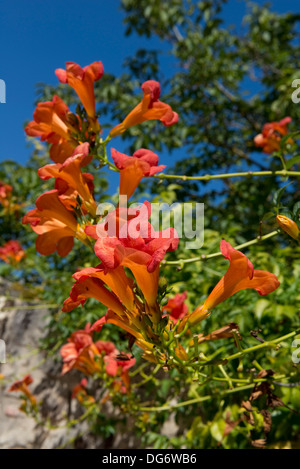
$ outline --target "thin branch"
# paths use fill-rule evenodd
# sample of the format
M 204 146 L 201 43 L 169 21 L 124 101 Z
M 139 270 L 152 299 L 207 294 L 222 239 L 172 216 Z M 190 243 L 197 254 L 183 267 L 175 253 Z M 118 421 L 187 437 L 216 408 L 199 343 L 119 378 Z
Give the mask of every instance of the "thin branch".
M 274 177 L 279 176 L 288 177 L 286 176 L 300 177 L 300 171 L 289 171 L 283 170 L 275 171 L 268 170 L 264 171 L 256 171 L 238 172 L 232 173 L 216 174 L 212 175 L 208 174 L 201 176 L 172 175 L 168 174 L 157 174 L 152 177 L 160 179 L 179 179 L 185 181 L 193 180 L 196 181 L 209 181 L 219 179 L 225 179 L 239 177 L 248 177 L 250 178 L 256 176 L 270 176 Z
M 168 261 L 164 260 L 163 259 L 162 264 L 169 265 L 179 265 L 182 267 L 186 264 L 201 261 L 205 261 L 205 260 L 222 256 L 222 252 L 216 252 L 218 253 L 214 253 L 206 255 L 202 255 L 197 257 L 186 259 L 179 259 L 175 261 Z M 239 245 L 235 247 L 235 249 L 240 250 L 249 246 L 254 245 L 271 238 L 277 235 L 280 231 L 281 230 L 276 230 L 274 231 L 262 236 L 259 236 L 245 243 Z

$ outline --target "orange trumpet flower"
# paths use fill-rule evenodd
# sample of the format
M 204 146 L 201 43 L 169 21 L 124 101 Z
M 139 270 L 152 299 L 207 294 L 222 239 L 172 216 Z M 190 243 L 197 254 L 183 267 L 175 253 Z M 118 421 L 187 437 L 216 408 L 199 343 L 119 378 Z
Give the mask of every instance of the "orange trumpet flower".
M 139 321 L 140 325 L 136 326 L 135 325 L 128 316 L 121 317 L 116 314 L 111 310 L 108 310 L 105 316 L 96 321 L 90 328 L 91 331 L 99 332 L 105 324 L 109 323 L 117 326 L 124 330 L 135 338 L 135 344 L 141 348 L 144 352 L 144 358 L 155 363 L 156 359 L 153 353 L 154 351 L 154 345 L 149 341 L 144 338 L 143 331 L 143 322 L 141 317 Z M 149 334 L 149 330 L 146 332 Z
M 73 128 L 69 121 L 69 116 L 70 112 L 68 107 L 61 98 L 54 94 L 52 101 L 38 103 L 33 115 L 34 120 L 32 121 L 26 126 L 25 131 L 28 136 L 36 137 L 40 137 L 42 141 L 46 141 L 53 144 L 50 153 L 52 159 L 57 162 L 63 162 L 66 157 L 70 156 L 77 145 L 76 140 L 72 137 L 72 133 L 76 133 L 76 129 Z
M 71 290 L 69 298 L 65 300 L 62 311 L 69 312 L 79 305 L 83 305 L 88 298 L 95 298 L 111 310 L 110 317 L 114 317 L 120 327 L 136 337 L 142 338 L 141 331 L 145 329 L 145 325 L 141 317 L 141 313 L 136 304 L 137 300 L 133 292 L 133 281 L 126 276 L 124 269 L 120 266 L 110 272 L 105 273 L 104 268 L 100 265 L 95 268 L 87 268 L 75 273 L 73 276 L 76 280 Z M 104 322 L 102 325 L 107 321 L 102 318 Z
M 135 359 L 124 354 L 124 362 L 121 358 L 118 351 L 112 342 L 100 340 L 94 343 L 92 337 L 93 330 L 88 323 L 84 330 L 79 330 L 73 333 L 66 344 L 61 348 L 60 352 L 63 359 L 63 365 L 62 374 L 64 375 L 72 369 L 77 369 L 89 376 L 97 373 L 101 373 L 105 370 L 107 374 L 113 377 L 120 377 L 128 391 L 130 387 L 130 380 L 128 371 L 135 363 Z M 75 387 L 73 393 L 74 397 L 86 388 L 87 381 L 85 380 L 79 385 Z M 86 397 L 86 393 L 82 396 Z
M 168 312 L 169 314 L 169 318 L 176 324 L 178 320 L 183 318 L 187 313 L 188 311 L 188 306 L 184 303 L 187 298 L 187 293 L 186 291 L 182 293 L 182 294 L 178 293 L 172 298 L 169 299 L 168 303 L 164 306 L 163 307 L 163 312 Z
M 55 95 L 51 101 L 38 103 L 33 115 L 34 120 L 27 124 L 25 131 L 29 136 L 40 137 L 42 141 L 46 141 L 50 143 L 58 143 L 61 138 L 68 140 L 71 138 L 70 131 L 71 127 L 68 121 L 69 108 L 59 96 Z
M 15 392 L 19 391 L 23 393 L 29 400 L 32 406 L 35 407 L 37 403 L 35 398 L 31 392 L 28 387 L 33 381 L 33 379 L 30 374 L 28 374 L 21 380 L 17 380 L 19 381 L 14 382 L 8 390 L 8 392 Z M 22 411 L 22 406 L 21 409 Z
M 88 115 L 96 125 L 95 97 L 94 92 L 94 82 L 100 80 L 103 74 L 103 66 L 101 62 L 97 61 L 83 68 L 82 68 L 77 64 L 73 62 L 66 62 L 66 70 L 61 69 L 57 69 L 55 73 L 61 83 L 67 83 L 74 89 L 81 101 Z M 99 123 L 94 130 L 100 131 Z
M 143 177 L 148 177 L 162 171 L 167 166 L 163 165 L 158 166 L 159 157 L 150 150 L 142 149 L 135 152 L 132 157 L 123 154 L 114 149 L 111 150 L 112 157 L 116 166 L 120 171 L 120 185 L 119 194 L 124 195 L 129 199 L 139 184 Z
M 97 208 L 90 189 L 93 176 L 87 173 L 82 173 L 81 168 L 86 165 L 91 161 L 92 157 L 89 153 L 89 144 L 86 142 L 76 147 L 72 155 L 62 164 L 61 163 L 46 165 L 38 170 L 38 174 L 41 179 L 46 180 L 52 178 L 56 178 L 55 187 L 59 192 L 60 195 L 67 193 L 68 197 L 66 198 L 72 197 L 74 200 L 73 205 L 77 206 L 77 196 L 79 195 L 81 199 L 83 207 L 86 212 L 90 213 L 92 217 L 95 217 Z
M 104 270 L 108 272 L 119 266 L 128 267 L 134 276 L 137 283 L 143 294 L 145 299 L 146 311 L 155 323 L 161 319 L 161 313 L 157 304 L 157 298 L 159 274 L 159 266 L 166 253 L 177 249 L 178 243 L 178 236 L 176 231 L 172 228 L 158 232 L 154 231 L 148 220 L 151 214 L 151 205 L 146 201 L 136 212 L 136 216 L 123 223 L 118 233 L 113 236 L 110 235 L 110 227 L 106 228 L 106 222 L 97 226 L 95 237 L 97 240 L 94 247 L 96 255 L 102 262 Z M 120 213 L 118 210 L 109 214 L 110 220 L 115 216 L 117 219 Z M 90 228 L 87 228 L 86 234 L 93 236 Z
M 77 369 L 88 375 L 92 375 L 95 373 L 102 371 L 100 356 L 99 352 L 96 346 L 93 342 L 88 324 L 85 330 L 79 330 L 73 333 L 69 339 L 67 344 L 63 345 L 60 351 L 64 363 L 62 371 L 62 376 L 72 369 Z
M 28 214 L 23 217 L 22 224 L 30 224 L 34 232 L 38 234 L 36 242 L 36 248 L 39 253 L 43 255 L 49 255 L 56 251 L 62 257 L 66 256 L 71 250 L 73 246 L 74 237 L 79 238 L 82 242 L 86 242 L 87 236 L 81 228 L 72 212 L 68 210 L 60 198 L 58 190 L 54 189 L 41 195 L 36 201 L 36 209 L 31 210 Z
M 118 136 L 127 130 L 128 128 L 141 123 L 147 120 L 159 120 L 166 126 L 170 126 L 178 122 L 178 114 L 172 110 L 171 106 L 158 100 L 160 93 L 160 84 L 152 79 L 143 83 L 142 88 L 144 95 L 142 100 L 128 115 L 123 121 L 112 129 L 109 134 L 112 137 Z
M 82 276 L 84 277 L 79 278 L 73 286 L 70 293 L 70 297 L 65 301 L 63 306 L 62 311 L 66 312 L 70 311 L 79 305 L 85 303 L 86 299 L 90 298 L 94 298 L 96 299 L 107 307 L 110 308 L 122 317 L 125 313 L 125 309 L 114 293 L 110 292 L 105 286 L 104 282 L 99 279 L 87 276 Z
M 234 249 L 227 241 L 221 240 L 221 251 L 226 260 L 230 260 L 230 265 L 226 273 L 212 291 L 202 306 L 198 307 L 189 317 L 186 317 L 191 325 L 198 323 L 210 314 L 210 310 L 239 291 L 245 289 L 254 289 L 262 296 L 269 294 L 278 288 L 280 283 L 275 275 L 266 271 L 255 270 L 252 264 L 243 253 Z
M 83 269 L 73 275 L 76 281 L 82 281 L 83 279 L 94 278 L 99 280 L 107 285 L 110 290 L 114 293 L 119 300 L 125 306 L 128 311 L 133 311 L 135 308 L 135 298 L 133 292 L 133 281 L 126 275 L 124 270 L 121 266 L 109 272 L 106 272 L 101 264 L 96 267 L 91 267 Z

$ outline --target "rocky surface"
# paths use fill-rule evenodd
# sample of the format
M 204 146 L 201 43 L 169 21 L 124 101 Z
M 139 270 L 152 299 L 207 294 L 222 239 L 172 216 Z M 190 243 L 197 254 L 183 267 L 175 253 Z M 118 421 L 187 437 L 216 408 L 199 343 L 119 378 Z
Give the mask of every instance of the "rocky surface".
M 40 342 L 47 330 L 46 325 L 50 312 L 37 301 L 22 300 L 23 293 L 17 285 L 13 285 L 0 278 L 0 339 L 5 341 L 6 349 L 6 363 L 0 365 L 0 375 L 4 375 L 4 379 L 0 379 L 0 449 L 16 448 L 39 449 L 70 448 L 97 449 L 113 449 L 140 448 L 140 442 L 136 437 L 129 420 L 126 421 L 126 426 L 118 426 L 114 435 L 107 438 L 96 436 L 90 432 L 87 423 L 83 421 L 71 427 L 68 422 L 81 416 L 83 411 L 79 403 L 75 400 L 71 400 L 72 388 L 80 382 L 82 375 L 73 370 L 65 376 L 61 376 L 61 362 L 47 357 L 38 347 Z M 13 381 L 23 378 L 26 374 L 31 374 L 34 381 L 29 387 L 40 405 L 39 414 L 42 425 L 33 418 L 28 416 L 19 410 L 21 401 L 19 392 L 7 392 Z M 171 415 L 162 428 L 162 434 L 171 437 L 181 432 Z M 108 418 L 116 417 L 115 411 L 108 400 L 103 411 Z
M 114 438 L 105 439 L 91 435 L 85 421 L 70 428 L 66 427 L 68 420 L 80 416 L 80 407 L 76 401 L 70 399 L 72 390 L 81 378 L 77 374 L 72 372 L 65 376 L 61 376 L 61 363 L 48 359 L 38 349 L 39 342 L 45 333 L 46 318 L 50 312 L 36 302 L 22 300 L 18 291 L 6 281 L 0 278 L 0 339 L 4 340 L 6 345 L 6 363 L 0 365 L 0 374 L 4 375 L 4 380 L 0 380 L 0 449 L 15 448 L 39 448 L 43 449 L 62 448 L 130 448 L 138 447 L 138 443 L 132 434 L 117 432 Z M 39 425 L 34 418 L 29 417 L 19 410 L 21 401 L 18 392 L 9 393 L 8 389 L 13 382 L 22 378 L 29 372 L 34 380 L 30 387 L 41 406 L 42 420 L 51 424 L 51 430 L 49 425 Z

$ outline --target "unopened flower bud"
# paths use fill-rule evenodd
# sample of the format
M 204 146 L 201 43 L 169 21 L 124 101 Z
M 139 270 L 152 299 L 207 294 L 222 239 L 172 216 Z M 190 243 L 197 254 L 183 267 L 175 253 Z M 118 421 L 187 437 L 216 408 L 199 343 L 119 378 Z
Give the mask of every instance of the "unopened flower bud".
M 300 230 L 295 222 L 289 218 L 283 215 L 277 215 L 276 219 L 278 224 L 282 230 L 284 230 L 288 235 L 297 240 L 299 237 Z

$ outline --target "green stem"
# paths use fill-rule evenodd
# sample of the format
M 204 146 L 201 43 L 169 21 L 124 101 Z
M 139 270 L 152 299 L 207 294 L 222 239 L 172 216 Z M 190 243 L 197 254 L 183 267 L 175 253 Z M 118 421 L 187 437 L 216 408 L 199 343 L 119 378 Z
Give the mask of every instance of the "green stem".
M 161 264 L 170 265 L 179 265 L 183 266 L 185 264 L 201 261 L 222 256 L 222 252 L 218 252 L 213 254 L 203 255 L 188 259 L 181 259 L 174 261 L 167 261 L 163 260 Z M 254 245 L 271 238 L 277 235 L 280 231 L 281 230 L 276 230 L 274 231 L 262 236 L 259 236 L 254 239 L 239 245 L 234 248 L 238 250 L 245 248 L 249 246 Z
M 180 179 L 184 181 L 192 180 L 201 181 L 208 181 L 218 179 L 224 179 L 238 177 L 242 177 L 265 176 L 274 176 L 272 177 L 281 176 L 291 176 L 300 177 L 300 171 L 291 171 L 283 170 L 275 171 L 267 170 L 265 171 L 254 171 L 242 172 L 228 173 L 212 175 L 207 174 L 202 176 L 192 176 L 178 175 L 160 174 L 152 176 L 161 179 Z
M 269 341 L 267 341 L 261 344 L 245 349 L 234 354 L 224 358 L 224 360 L 230 361 L 245 355 L 249 353 L 257 351 L 261 349 L 272 347 L 277 344 L 284 341 L 285 340 L 293 337 L 299 334 L 300 334 L 300 330 L 297 330 L 276 339 Z
M 137 369 L 131 372 L 129 372 L 130 377 L 133 377 L 141 372 L 145 367 L 149 366 L 149 364 L 147 361 L 146 363 L 142 363 Z
M 286 164 L 283 154 L 281 154 L 279 155 L 283 168 L 283 170 L 286 171 Z
M 172 410 L 171 411 L 177 408 L 186 406 L 198 403 L 207 401 L 213 399 L 215 399 L 215 395 L 208 395 L 210 396 L 205 396 L 181 402 L 177 404 L 171 405 L 166 405 L 159 407 L 140 407 L 139 410 L 141 412 L 145 412 L 150 411 L 159 412 L 163 411 Z M 227 390 L 222 393 L 222 395 L 226 395 L 241 391 L 243 391 L 254 388 L 253 387 L 253 384 L 242 386 Z
M 157 373 L 161 368 L 161 366 L 162 365 L 158 364 L 153 371 L 149 376 L 146 376 L 144 380 L 136 384 L 134 387 L 139 387 L 145 384 L 149 381 L 153 379 Z M 143 376 L 145 376 L 144 373 Z
M 108 136 L 103 142 L 103 139 L 100 143 L 103 148 L 103 157 L 102 159 L 103 163 L 107 165 L 109 169 L 110 169 L 116 172 L 119 172 L 118 168 L 116 168 L 116 166 L 108 160 L 107 151 L 106 147 L 109 142 L 111 139 L 111 138 L 108 134 Z
M 231 379 L 227 373 L 222 365 L 219 365 L 219 368 L 225 379 L 228 384 L 228 386 L 231 390 L 233 388 L 233 384 Z

